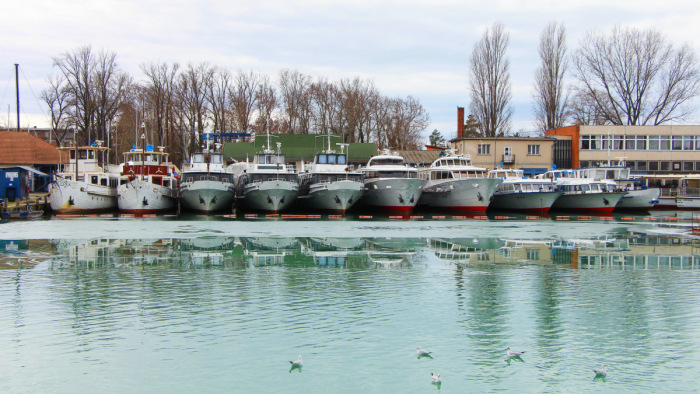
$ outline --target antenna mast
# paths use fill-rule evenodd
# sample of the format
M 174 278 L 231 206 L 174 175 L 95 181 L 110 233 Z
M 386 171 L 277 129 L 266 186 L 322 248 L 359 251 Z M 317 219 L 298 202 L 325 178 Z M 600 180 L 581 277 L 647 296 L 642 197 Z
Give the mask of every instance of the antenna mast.
M 19 85 L 18 70 L 19 64 L 15 64 L 16 84 L 16 96 L 17 108 L 16 106 L 17 114 L 17 131 L 20 131 L 20 102 L 19 89 Z

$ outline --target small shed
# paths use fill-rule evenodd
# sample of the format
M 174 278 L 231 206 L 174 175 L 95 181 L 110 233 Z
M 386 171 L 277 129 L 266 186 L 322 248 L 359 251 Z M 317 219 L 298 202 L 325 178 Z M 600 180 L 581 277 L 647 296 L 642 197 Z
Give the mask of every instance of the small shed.
M 59 151 L 55 146 L 28 132 L 5 131 L 0 133 L 0 198 L 21 198 L 26 196 L 28 185 L 30 192 L 45 192 L 50 181 L 50 174 L 55 171 L 58 165 L 68 163 L 68 155 Z

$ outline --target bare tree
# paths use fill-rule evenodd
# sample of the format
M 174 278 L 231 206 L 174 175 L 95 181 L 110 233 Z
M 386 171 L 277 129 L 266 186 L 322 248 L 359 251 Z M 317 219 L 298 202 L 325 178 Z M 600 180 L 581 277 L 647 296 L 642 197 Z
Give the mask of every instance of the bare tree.
M 93 81 L 95 105 L 95 115 L 96 137 L 105 141 L 109 141 L 108 130 L 108 126 L 117 115 L 119 106 L 132 82 L 131 77 L 126 73 L 120 70 L 116 58 L 116 53 L 101 51 L 97 57 L 95 71 L 92 77 Z
M 471 102 L 470 107 L 471 112 L 476 118 L 480 125 L 480 132 L 487 137 L 493 137 L 500 133 L 509 132 L 512 109 L 510 105 L 511 96 L 511 89 L 509 63 L 506 52 L 509 42 L 509 36 L 502 23 L 495 23 L 490 30 L 486 31 L 479 42 L 474 47 L 470 61 L 470 73 L 469 77 Z
M 422 141 L 421 134 L 427 127 L 430 121 L 429 115 L 418 101 L 409 95 L 406 99 L 402 99 L 398 98 L 391 101 L 392 115 L 391 113 L 392 126 L 387 137 L 387 141 L 388 145 L 395 149 L 403 150 L 412 149 L 418 149 Z
M 141 69 L 148 79 L 144 87 L 146 98 L 152 111 L 153 119 L 153 128 L 159 145 L 169 145 L 167 136 L 172 114 L 173 97 L 175 93 L 175 85 L 179 67 L 179 63 L 173 63 L 171 67 L 165 63 L 159 64 L 152 63 L 141 65 Z
M 208 100 L 213 122 L 213 130 L 226 133 L 229 128 L 234 128 L 233 123 L 234 117 L 231 111 L 232 103 L 231 90 L 233 87 L 233 76 L 231 72 L 228 68 L 220 67 L 214 67 L 212 71 L 212 76 L 205 88 L 207 101 Z
M 592 32 L 586 35 L 582 41 L 574 59 L 577 77 L 580 83 L 579 89 L 587 98 L 595 101 L 595 109 L 603 112 L 597 115 L 616 125 L 656 125 L 684 119 L 691 113 L 690 100 L 697 96 L 700 91 L 700 74 L 693 49 L 688 44 L 676 49 L 657 31 L 615 27 L 609 35 Z
M 69 122 L 69 113 L 71 106 L 70 102 L 71 94 L 65 79 L 62 75 L 48 78 L 49 87 L 41 92 L 41 99 L 48 105 L 51 116 L 51 132 L 54 136 L 57 146 L 61 146 L 61 142 L 68 132 Z
M 543 132 L 547 130 L 562 127 L 567 119 L 569 94 L 564 85 L 564 79 L 568 66 L 568 62 L 566 38 L 566 30 L 564 25 L 551 22 L 544 30 L 541 35 L 538 50 L 541 63 L 535 74 L 535 83 L 534 104 L 535 122 L 537 129 Z
M 311 120 L 311 96 L 310 92 L 311 78 L 295 70 L 291 70 L 285 69 L 280 72 L 280 93 L 285 117 L 284 121 L 285 125 L 285 132 L 294 133 L 308 134 Z
M 278 97 L 273 85 L 271 84 L 268 76 L 262 76 L 256 94 L 256 109 L 258 113 L 258 117 L 255 123 L 254 130 L 259 133 L 264 133 L 271 132 L 273 127 L 273 114 L 279 105 Z
M 260 83 L 260 77 L 252 71 L 247 72 L 242 70 L 238 70 L 230 94 L 232 98 L 232 107 L 235 118 L 235 123 L 238 130 L 242 132 L 247 131 L 252 123 L 252 115 L 255 108 L 258 90 Z
M 179 133 L 176 147 L 180 155 L 184 158 L 188 158 L 191 152 L 198 147 L 199 143 L 197 136 L 202 134 L 207 126 L 208 103 L 206 99 L 206 86 L 209 84 L 213 74 L 213 68 L 207 63 L 202 63 L 196 66 L 190 63 L 184 71 L 179 74 L 177 85 L 177 92 L 175 98 L 175 126 Z
M 72 98 L 71 102 L 73 111 L 72 117 L 74 122 L 83 133 L 83 142 L 89 142 L 92 138 L 105 140 L 107 124 L 115 118 L 125 91 L 131 82 L 131 78 L 119 69 L 115 53 L 103 51 L 94 54 L 90 46 L 85 46 L 53 58 L 54 66 L 58 67 L 68 84 Z

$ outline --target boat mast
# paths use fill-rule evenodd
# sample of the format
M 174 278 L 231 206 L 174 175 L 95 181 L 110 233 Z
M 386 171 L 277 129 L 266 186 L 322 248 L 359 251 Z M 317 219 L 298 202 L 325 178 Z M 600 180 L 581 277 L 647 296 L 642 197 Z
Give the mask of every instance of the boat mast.
M 15 64 L 16 84 L 16 100 L 17 104 L 16 108 L 17 112 L 17 131 L 20 131 L 20 104 L 19 85 L 18 70 L 19 64 Z

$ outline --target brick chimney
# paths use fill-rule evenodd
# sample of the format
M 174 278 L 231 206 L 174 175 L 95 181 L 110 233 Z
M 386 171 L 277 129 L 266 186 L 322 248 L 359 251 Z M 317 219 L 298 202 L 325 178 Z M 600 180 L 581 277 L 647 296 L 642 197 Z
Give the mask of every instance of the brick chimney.
M 464 136 L 464 127 L 465 123 L 464 118 L 464 107 L 457 107 L 457 138 L 463 138 Z

